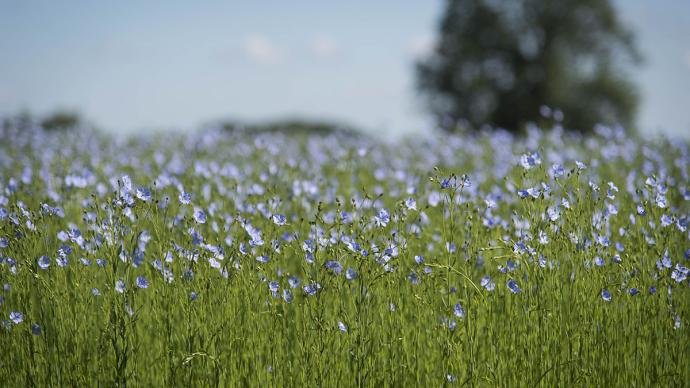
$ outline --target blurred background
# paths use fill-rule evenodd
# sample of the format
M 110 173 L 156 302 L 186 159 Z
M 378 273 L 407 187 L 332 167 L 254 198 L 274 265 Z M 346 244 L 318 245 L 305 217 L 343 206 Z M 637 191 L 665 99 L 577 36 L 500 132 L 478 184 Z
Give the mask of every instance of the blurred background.
M 432 127 L 479 126 L 483 121 L 497 126 L 517 126 L 562 109 L 575 125 L 589 126 L 592 100 L 607 108 L 599 117 L 620 121 L 642 133 L 690 137 L 690 0 L 557 1 L 553 2 L 491 0 L 338 2 L 302 1 L 159 2 L 17 1 L 0 1 L 0 117 L 25 112 L 59 122 L 71 119 L 52 113 L 73 111 L 104 130 L 127 134 L 143 130 L 192 129 L 213 122 L 256 122 L 303 119 L 340 123 L 385 136 L 422 133 Z M 563 29 L 553 36 L 579 36 L 579 42 L 553 40 L 559 52 L 539 51 L 550 42 L 548 25 L 569 25 L 576 30 Z M 574 67 L 596 75 L 602 85 L 573 76 Z M 482 28 L 493 24 L 504 27 L 501 36 L 488 36 Z M 473 58 L 495 58 L 474 68 L 463 61 Z M 587 23 L 600 27 L 599 35 L 582 33 L 593 29 Z M 586 98 L 593 94 L 604 96 L 602 101 Z M 522 10 L 511 9 L 510 4 L 522 3 Z M 484 17 L 489 23 L 475 23 Z M 555 10 L 543 5 L 556 4 Z

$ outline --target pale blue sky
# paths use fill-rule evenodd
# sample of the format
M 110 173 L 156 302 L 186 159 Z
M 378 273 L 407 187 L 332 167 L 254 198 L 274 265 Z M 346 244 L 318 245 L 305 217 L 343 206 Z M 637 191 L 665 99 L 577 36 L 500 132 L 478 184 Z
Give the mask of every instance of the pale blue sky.
M 144 2 L 43 1 L 0 0 L 0 116 L 24 109 L 41 114 L 60 108 L 77 110 L 106 129 L 121 132 L 168 128 L 195 128 L 205 122 L 219 118 L 262 119 L 294 115 L 338 119 L 374 131 L 392 134 L 425 130 L 429 123 L 414 92 L 413 60 L 430 47 L 443 1 L 290 1 L 196 2 L 182 1 Z M 618 0 L 621 16 L 635 28 L 646 63 L 635 75 L 644 98 L 639 121 L 645 130 L 690 135 L 690 0 Z

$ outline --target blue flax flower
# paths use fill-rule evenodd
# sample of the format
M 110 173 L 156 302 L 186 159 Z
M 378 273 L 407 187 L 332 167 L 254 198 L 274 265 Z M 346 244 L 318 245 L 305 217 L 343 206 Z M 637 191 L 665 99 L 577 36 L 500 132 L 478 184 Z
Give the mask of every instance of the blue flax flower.
M 348 268 L 346 272 L 346 279 L 351 281 L 357 278 L 358 276 L 357 272 L 352 268 Z
M 454 305 L 453 313 L 454 312 L 455 317 L 464 318 L 465 316 L 465 312 L 460 303 L 459 302 Z
M 37 262 L 40 269 L 45 270 L 47 270 L 49 267 L 51 263 L 51 261 L 49 257 L 45 256 L 41 256 L 38 260 Z
M 195 208 L 194 210 L 193 217 L 196 222 L 200 224 L 204 224 L 206 222 L 207 216 L 206 218 L 206 213 L 200 208 Z
M 291 291 L 288 289 L 283 289 L 282 295 L 283 299 L 286 303 L 290 303 L 293 299 L 293 295 Z
M 314 284 L 305 285 L 303 288 L 304 292 L 309 295 L 312 296 L 316 294 L 317 292 L 321 287 L 319 283 L 312 283 Z
M 138 276 L 136 279 L 136 284 L 138 288 L 144 289 L 148 288 L 149 284 L 148 280 L 143 276 Z
M 516 294 L 520 293 L 521 291 L 517 283 L 513 279 L 509 279 L 507 282 L 507 286 L 510 290 L 512 292 Z
M 124 293 L 125 289 L 125 284 L 123 280 L 121 279 L 120 279 L 116 281 L 115 287 L 115 291 L 119 293 Z
M 15 324 L 19 324 L 24 321 L 24 317 L 23 313 L 16 311 L 12 311 L 9 315 L 10 320 Z
M 486 289 L 488 291 L 493 291 L 495 287 L 495 283 L 492 281 L 490 276 L 489 275 L 485 275 L 480 281 L 480 285 Z
M 607 289 L 602 289 L 601 294 L 602 299 L 607 302 L 610 302 L 612 298 L 611 294 L 610 293 Z

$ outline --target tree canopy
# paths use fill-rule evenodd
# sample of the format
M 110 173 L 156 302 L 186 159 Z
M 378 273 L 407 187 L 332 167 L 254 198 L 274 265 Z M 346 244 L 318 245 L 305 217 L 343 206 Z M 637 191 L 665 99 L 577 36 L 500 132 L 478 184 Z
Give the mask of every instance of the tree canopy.
M 78 127 L 81 123 L 81 118 L 77 113 L 66 111 L 59 111 L 54 113 L 47 116 L 41 120 L 41 125 L 44 129 L 51 130 L 63 130 L 74 129 Z
M 623 25 L 609 0 L 448 0 L 439 27 L 439 38 L 433 52 L 417 64 L 418 87 L 427 99 L 429 108 L 441 127 L 451 131 L 461 125 L 477 128 L 487 124 L 517 132 L 525 123 L 540 120 L 540 106 L 545 105 L 560 109 L 564 113 L 563 124 L 566 128 L 588 131 L 597 123 L 632 126 L 639 98 L 625 70 L 640 60 L 631 32 Z

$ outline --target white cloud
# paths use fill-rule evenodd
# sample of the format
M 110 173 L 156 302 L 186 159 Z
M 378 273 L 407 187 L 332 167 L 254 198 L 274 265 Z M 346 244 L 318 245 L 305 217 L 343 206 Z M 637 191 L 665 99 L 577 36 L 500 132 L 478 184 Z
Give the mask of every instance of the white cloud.
M 434 38 L 430 35 L 419 35 L 421 36 L 416 36 L 411 39 L 408 44 L 408 53 L 414 57 L 417 58 L 425 56 L 429 54 L 433 51 L 435 43 Z
M 284 56 L 282 51 L 277 47 L 266 37 L 259 35 L 252 35 L 245 38 L 243 42 L 243 49 L 246 55 L 253 61 L 262 64 L 268 65 L 277 64 L 282 61 Z
M 329 58 L 337 55 L 338 51 L 338 46 L 335 40 L 327 36 L 321 36 L 314 39 L 311 44 L 311 49 L 312 53 L 318 57 L 325 58 Z

